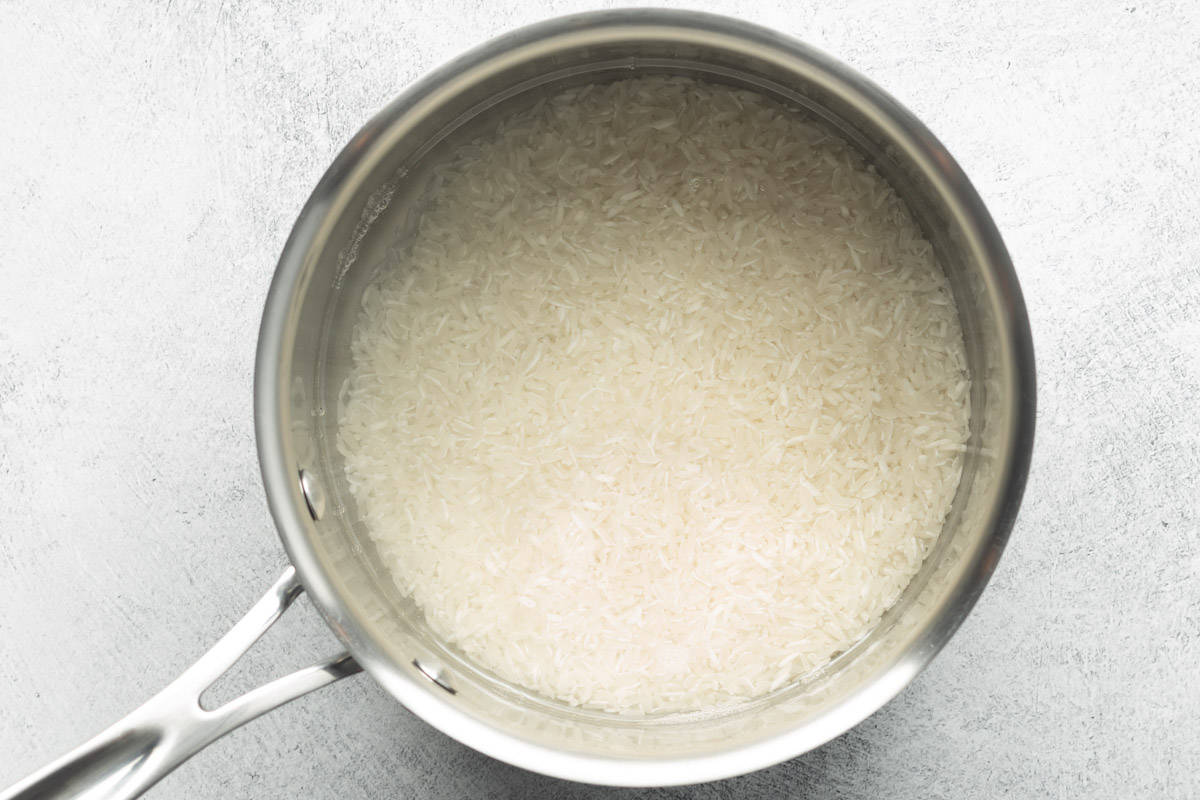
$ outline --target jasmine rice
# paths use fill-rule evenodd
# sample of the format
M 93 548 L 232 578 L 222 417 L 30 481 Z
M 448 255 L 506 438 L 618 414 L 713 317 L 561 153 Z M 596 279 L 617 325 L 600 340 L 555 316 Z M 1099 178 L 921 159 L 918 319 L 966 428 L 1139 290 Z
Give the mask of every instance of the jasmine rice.
M 938 536 L 958 482 L 968 426 L 968 381 L 962 335 L 947 280 L 895 191 L 840 139 L 796 113 L 754 93 L 676 78 L 655 77 L 573 89 L 505 120 L 493 135 L 464 147 L 438 172 L 420 225 L 365 295 L 353 342 L 354 365 L 339 422 L 338 445 L 357 507 L 397 583 L 422 608 L 433 630 L 478 663 L 506 680 L 571 704 L 629 713 L 711 708 L 764 694 L 819 668 L 870 630 L 910 581 Z

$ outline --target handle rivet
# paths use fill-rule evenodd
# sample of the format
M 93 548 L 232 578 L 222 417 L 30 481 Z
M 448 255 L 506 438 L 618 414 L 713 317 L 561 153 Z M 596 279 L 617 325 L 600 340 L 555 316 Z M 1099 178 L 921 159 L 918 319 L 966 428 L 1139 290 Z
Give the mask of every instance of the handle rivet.
M 447 672 L 443 666 L 436 662 L 429 662 L 423 663 L 417 659 L 413 659 L 412 664 L 422 675 L 447 692 L 451 694 L 457 694 L 457 690 L 450 684 Z
M 302 468 L 299 472 L 299 484 L 311 517 L 315 520 L 320 520 L 326 510 L 326 500 L 324 492 L 315 477 Z

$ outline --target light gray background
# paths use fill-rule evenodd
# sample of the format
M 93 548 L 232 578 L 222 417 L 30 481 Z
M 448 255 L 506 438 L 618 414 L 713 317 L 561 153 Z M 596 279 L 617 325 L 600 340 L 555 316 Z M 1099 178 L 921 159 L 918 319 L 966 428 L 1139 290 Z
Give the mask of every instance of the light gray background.
M 1200 10 L 1190 2 L 787 2 L 691 2 L 776 27 L 846 60 L 899 97 L 941 137 L 975 182 L 1011 247 L 1032 317 L 1040 375 L 1038 441 L 1024 507 L 1001 566 L 972 616 L 936 662 L 890 705 L 841 739 L 794 761 L 741 779 L 684 789 L 624 793 L 545 779 L 479 756 L 414 719 L 363 676 L 289 705 L 218 742 L 150 792 L 156 798 L 375 797 L 1185 797 L 1200 795 L 1200 421 Z M 209 645 L 262 593 L 285 563 L 263 500 L 252 433 L 251 378 L 259 314 L 273 266 L 296 213 L 337 150 L 371 114 L 427 69 L 506 29 L 594 3 L 496 5 L 479 0 L 366 3 L 52 3 L 0 0 L 0 568 L 0 785 L 5 785 L 103 727 L 160 688 Z M 334 650 L 334 639 L 307 607 L 281 621 L 234 681 L 243 686 Z

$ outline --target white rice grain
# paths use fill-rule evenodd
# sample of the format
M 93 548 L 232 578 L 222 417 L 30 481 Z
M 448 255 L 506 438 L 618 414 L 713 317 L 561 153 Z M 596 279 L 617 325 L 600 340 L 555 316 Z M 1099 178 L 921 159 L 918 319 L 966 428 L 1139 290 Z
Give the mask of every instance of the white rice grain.
M 402 590 L 414 597 L 436 632 L 499 676 L 569 703 L 625 713 L 708 708 L 755 696 L 802 677 L 863 636 L 902 592 L 936 539 L 958 482 L 967 433 L 969 395 L 961 330 L 945 276 L 897 195 L 847 145 L 797 115 L 753 93 L 673 78 L 646 78 L 572 90 L 506 120 L 493 138 L 476 142 L 436 172 L 440 183 L 413 239 L 365 298 L 353 345 L 355 365 L 338 424 L 338 445 L 358 508 Z

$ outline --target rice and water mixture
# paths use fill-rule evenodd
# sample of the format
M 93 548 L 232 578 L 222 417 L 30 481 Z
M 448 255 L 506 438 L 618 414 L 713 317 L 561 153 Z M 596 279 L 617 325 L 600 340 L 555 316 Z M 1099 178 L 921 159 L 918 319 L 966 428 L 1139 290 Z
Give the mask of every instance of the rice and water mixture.
M 904 589 L 937 537 L 959 480 L 968 420 L 968 383 L 962 335 L 945 275 L 893 189 L 841 140 L 782 106 L 752 93 L 675 78 L 647 78 L 571 90 L 505 121 L 497 134 L 466 147 L 439 171 L 418 231 L 364 298 L 338 440 L 356 502 L 398 585 L 420 605 L 434 631 L 500 677 L 569 703 L 624 713 L 700 709 L 761 695 L 818 668 L 867 632 Z

